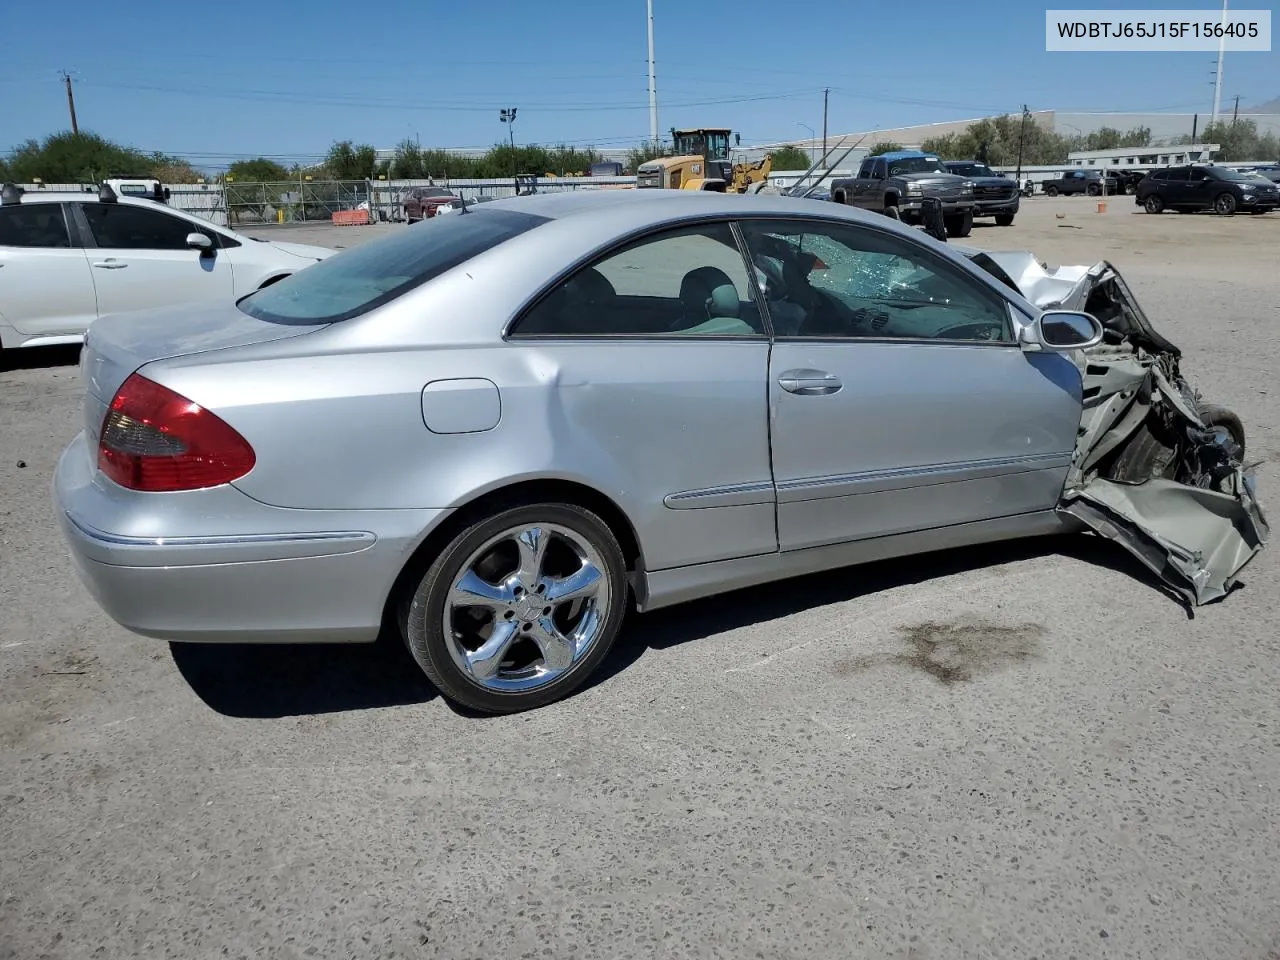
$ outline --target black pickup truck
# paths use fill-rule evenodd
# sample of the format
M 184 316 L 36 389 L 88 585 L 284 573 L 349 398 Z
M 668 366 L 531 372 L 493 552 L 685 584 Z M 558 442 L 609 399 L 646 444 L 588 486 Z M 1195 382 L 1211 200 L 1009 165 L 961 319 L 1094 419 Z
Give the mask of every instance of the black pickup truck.
M 915 226 L 923 222 L 923 204 L 926 197 L 940 201 L 947 235 L 956 238 L 967 237 L 971 231 L 974 213 L 974 185 L 970 179 L 950 173 L 936 156 L 918 151 L 896 151 L 864 158 L 856 177 L 835 178 L 831 184 L 831 200 L 882 213 Z
M 1093 196 L 1099 196 L 1104 193 L 1113 196 L 1124 192 L 1121 180 L 1109 172 L 1104 181 L 1101 171 L 1093 169 L 1065 171 L 1061 176 L 1044 180 L 1042 184 L 1043 191 L 1047 196 L 1070 195 L 1077 194 Z
M 943 162 L 948 171 L 972 181 L 974 185 L 974 217 L 994 217 L 997 226 L 1011 226 L 1019 210 L 1020 196 L 1018 185 L 1012 178 L 995 173 L 984 163 L 977 161 L 956 161 L 948 160 Z

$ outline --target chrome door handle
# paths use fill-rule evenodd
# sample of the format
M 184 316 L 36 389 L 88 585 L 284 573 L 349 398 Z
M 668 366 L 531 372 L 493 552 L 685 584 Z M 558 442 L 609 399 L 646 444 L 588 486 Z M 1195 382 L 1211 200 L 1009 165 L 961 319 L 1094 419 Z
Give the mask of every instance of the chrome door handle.
M 106 269 L 121 269 L 127 267 L 127 263 L 114 260 L 106 260 L 92 263 L 95 268 Z
M 804 369 L 786 371 L 779 376 L 778 385 L 787 392 L 803 396 L 831 395 L 842 390 L 842 382 L 832 374 L 820 370 Z

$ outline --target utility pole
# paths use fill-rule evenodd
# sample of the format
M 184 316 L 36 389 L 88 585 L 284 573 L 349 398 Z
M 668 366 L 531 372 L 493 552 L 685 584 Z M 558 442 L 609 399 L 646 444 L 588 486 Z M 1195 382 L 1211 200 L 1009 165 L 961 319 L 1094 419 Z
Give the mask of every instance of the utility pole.
M 65 84 L 70 116 L 71 126 L 73 135 L 78 135 L 78 126 L 75 108 L 71 74 L 64 70 L 62 74 Z
M 1238 109 L 1240 96 L 1236 95 L 1234 99 L 1233 116 L 1232 125 L 1235 126 L 1238 120 Z
M 1212 123 L 1216 125 L 1220 110 L 1220 100 L 1223 70 L 1223 62 L 1225 54 L 1225 44 L 1226 36 L 1225 30 L 1220 40 L 1214 88 Z M 1223 9 L 1222 24 L 1225 28 L 1228 18 L 1228 0 L 1223 0 Z
M 650 132 L 651 145 L 656 148 L 658 141 L 658 122 L 655 69 L 654 48 L 654 25 L 653 0 L 647 0 L 648 63 L 648 82 L 649 98 Z
M 825 157 L 827 153 L 828 121 L 828 110 L 829 88 L 824 88 L 824 95 L 823 122 L 823 156 Z

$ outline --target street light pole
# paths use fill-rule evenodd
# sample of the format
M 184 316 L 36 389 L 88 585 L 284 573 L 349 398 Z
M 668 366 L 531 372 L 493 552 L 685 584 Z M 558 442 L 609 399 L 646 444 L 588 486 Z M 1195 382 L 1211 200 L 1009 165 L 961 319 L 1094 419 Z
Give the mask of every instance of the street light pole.
M 517 113 L 517 108 L 511 108 L 501 108 L 500 113 L 500 121 L 508 125 L 513 165 L 513 183 L 515 194 L 519 196 L 518 163 L 514 142 L 514 124 Z
M 811 153 L 810 163 L 813 164 L 816 160 L 815 154 L 816 147 L 815 143 L 816 135 L 814 128 L 802 122 L 797 122 L 797 124 L 808 130 L 810 134 L 810 155 Z
M 1030 116 L 1028 106 L 1024 104 L 1021 121 L 1018 151 L 1017 170 L 1015 176 L 1015 181 L 1020 192 L 1022 188 L 1021 175 L 1026 124 Z

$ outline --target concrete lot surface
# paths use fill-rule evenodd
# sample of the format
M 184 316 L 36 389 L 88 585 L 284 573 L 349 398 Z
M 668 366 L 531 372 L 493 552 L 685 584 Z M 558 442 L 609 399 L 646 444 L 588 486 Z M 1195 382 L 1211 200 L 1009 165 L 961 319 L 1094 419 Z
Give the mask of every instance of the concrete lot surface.
M 1190 618 L 1115 548 L 1085 537 L 990 547 L 848 570 L 663 611 L 631 622 L 601 681 L 568 701 L 514 718 L 472 719 L 449 710 L 397 645 L 339 649 L 176 647 L 130 635 L 107 620 L 74 577 L 52 517 L 49 482 L 58 453 L 79 429 L 81 389 L 73 350 L 18 357 L 0 379 L 0 958 L 628 958 L 1252 958 L 1280 957 L 1280 555 L 1274 546 L 1255 560 L 1244 589 Z M 1034 199 L 1011 228 L 976 227 L 970 244 L 1031 249 L 1052 262 L 1116 261 L 1164 332 L 1183 348 L 1190 380 L 1243 417 L 1265 504 L 1279 514 L 1280 217 L 1144 216 L 1122 198 L 1101 216 L 1088 199 Z M 289 239 L 347 245 L 403 227 L 289 229 Z

